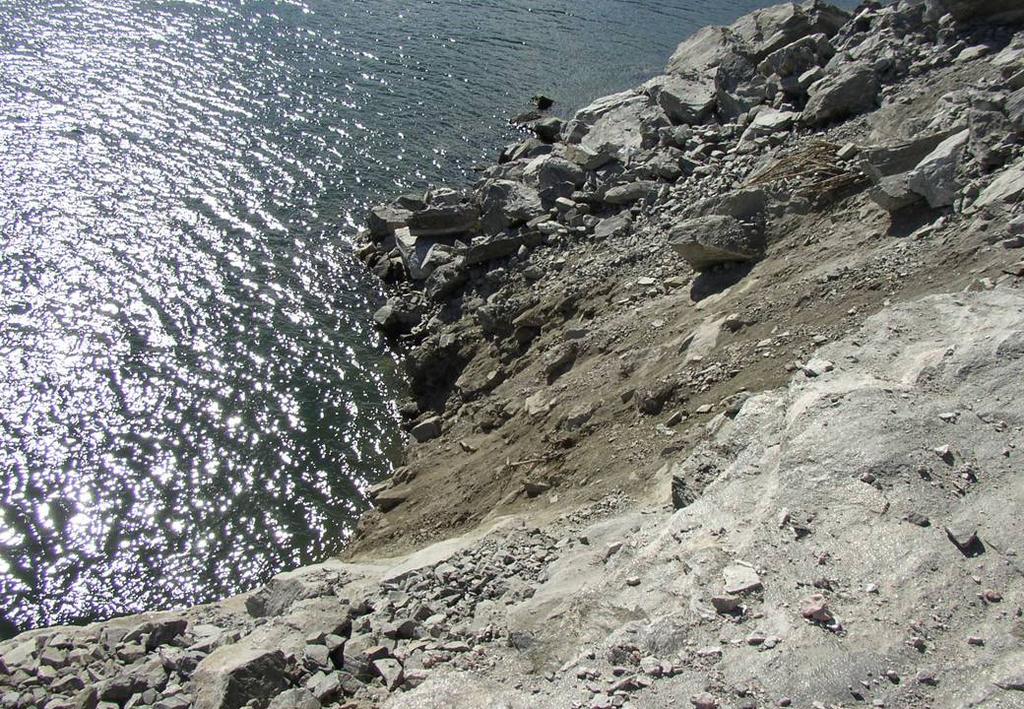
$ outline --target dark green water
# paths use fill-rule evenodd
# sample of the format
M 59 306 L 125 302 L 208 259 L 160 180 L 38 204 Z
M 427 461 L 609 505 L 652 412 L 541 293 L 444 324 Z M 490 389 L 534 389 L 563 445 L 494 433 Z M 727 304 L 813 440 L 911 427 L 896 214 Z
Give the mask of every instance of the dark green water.
M 682 0 L 268 1 L 4 0 L 0 5 L 0 611 L 11 629 L 201 602 L 251 588 L 284 568 L 320 560 L 339 549 L 366 503 L 364 489 L 389 471 L 400 443 L 393 402 L 401 387 L 395 360 L 372 330 L 369 318 L 381 295 L 350 255 L 349 240 L 368 203 L 431 182 L 466 181 L 471 164 L 490 160 L 513 135 L 505 122 L 541 90 L 569 109 L 657 74 L 679 39 L 706 23 L 728 21 L 766 2 Z

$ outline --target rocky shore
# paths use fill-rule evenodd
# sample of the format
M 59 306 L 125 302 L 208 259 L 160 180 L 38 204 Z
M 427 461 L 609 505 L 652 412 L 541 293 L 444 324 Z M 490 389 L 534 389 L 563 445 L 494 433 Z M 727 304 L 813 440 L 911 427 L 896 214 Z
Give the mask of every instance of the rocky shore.
M 405 464 L 372 492 L 375 504 L 343 558 L 286 573 L 251 593 L 197 608 L 29 632 L 0 645 L 0 707 L 463 707 L 1024 707 L 1024 462 L 1024 8 L 1018 0 L 904 0 L 892 5 L 865 2 L 851 13 L 820 3 L 781 5 L 743 17 L 728 28 L 707 28 L 681 43 L 664 72 L 634 90 L 599 99 L 566 121 L 541 112 L 530 121 L 532 136 L 506 149 L 473 187 L 405 195 L 370 211 L 357 254 L 385 283 L 391 297 L 374 318 L 405 355 L 411 394 L 401 407 L 410 438 Z

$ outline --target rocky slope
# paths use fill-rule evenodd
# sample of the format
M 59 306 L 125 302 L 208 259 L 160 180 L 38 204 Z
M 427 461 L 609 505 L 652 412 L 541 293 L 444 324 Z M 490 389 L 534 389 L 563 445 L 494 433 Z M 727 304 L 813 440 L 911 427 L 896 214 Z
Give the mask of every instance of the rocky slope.
M 1016 547 L 1022 536 L 1024 385 L 1024 11 L 1016 0 L 928 0 L 861 6 L 851 15 L 823 4 L 781 5 L 696 34 L 679 46 L 664 74 L 631 91 L 598 100 L 567 121 L 545 116 L 468 190 L 432 189 L 371 210 L 359 254 L 393 292 L 376 319 L 407 353 L 411 396 L 402 407 L 411 436 L 406 464 L 381 486 L 345 558 L 282 575 L 260 590 L 207 607 L 27 633 L 0 646 L 0 705 L 60 707 L 571 706 L 1024 707 L 1024 586 Z

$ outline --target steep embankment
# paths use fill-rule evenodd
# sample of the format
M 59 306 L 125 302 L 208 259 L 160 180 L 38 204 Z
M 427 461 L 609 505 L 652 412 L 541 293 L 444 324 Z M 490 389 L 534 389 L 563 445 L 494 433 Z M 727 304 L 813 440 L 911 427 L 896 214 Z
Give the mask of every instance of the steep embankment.
M 504 706 L 1019 706 L 1024 700 L 1024 588 L 1016 545 L 1021 538 L 1024 329 L 1024 34 L 1018 2 L 931 0 L 860 8 L 853 17 L 824 5 L 783 5 L 695 35 L 680 46 L 665 74 L 632 91 L 599 100 L 565 123 L 546 117 L 470 190 L 408 195 L 371 212 L 361 256 L 395 293 L 377 319 L 407 350 L 413 397 L 402 405 L 411 433 L 407 464 L 375 492 L 378 509 L 365 517 L 346 558 L 282 575 L 254 593 L 190 610 L 28 633 L 0 646 L 4 706 L 311 707 L 325 705 Z

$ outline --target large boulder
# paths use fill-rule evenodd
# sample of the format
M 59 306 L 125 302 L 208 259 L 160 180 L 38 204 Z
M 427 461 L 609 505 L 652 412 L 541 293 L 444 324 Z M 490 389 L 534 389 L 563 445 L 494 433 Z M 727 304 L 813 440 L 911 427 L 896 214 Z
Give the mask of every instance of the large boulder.
M 289 688 L 289 681 L 286 675 L 286 663 L 284 654 L 279 650 L 240 648 L 236 645 L 221 647 L 208 656 L 198 665 L 193 681 L 197 694 L 195 705 L 197 709 L 239 709 L 254 700 L 262 704 Z
M 626 162 L 629 158 L 642 150 L 654 147 L 659 143 L 659 130 L 671 124 L 665 112 L 646 95 L 625 95 L 619 94 L 602 103 L 596 102 L 579 113 L 567 127 L 565 137 L 567 157 L 585 170 L 595 170 L 611 161 Z
M 697 79 L 674 75 L 662 75 L 650 80 L 643 85 L 644 90 L 661 108 L 672 123 L 691 125 L 704 123 L 714 114 L 716 103 L 716 91 L 714 81 L 708 78 Z
M 969 139 L 969 130 L 964 130 L 944 140 L 909 173 L 907 183 L 909 188 L 926 199 L 932 208 L 946 207 L 952 204 L 961 186 L 958 180 L 958 170 L 961 158 Z
M 835 55 L 835 51 L 827 36 L 821 33 L 804 37 L 774 51 L 758 64 L 758 71 L 765 76 L 777 75 L 783 78 L 801 74 L 817 66 L 822 66 Z
M 764 252 L 764 235 L 762 230 L 726 215 L 709 215 L 686 220 L 671 228 L 669 244 L 676 253 L 683 257 L 694 270 L 703 271 L 720 264 L 752 261 L 761 258 Z
M 604 195 L 603 202 L 614 205 L 628 205 L 643 199 L 649 199 L 658 195 L 661 185 L 653 181 L 641 180 L 613 187 L 607 190 Z
M 809 99 L 802 116 L 804 122 L 811 126 L 816 126 L 869 111 L 875 108 L 880 90 L 880 83 L 873 70 L 865 65 L 854 65 L 840 68 L 839 73 L 827 76 L 809 87 Z
M 477 228 L 480 216 L 478 207 L 470 202 L 460 201 L 453 204 L 451 203 L 432 204 L 425 209 L 412 213 L 406 220 L 406 226 L 415 236 L 431 237 L 464 234 L 473 231 Z
M 506 180 L 489 180 L 484 183 L 479 192 L 481 208 L 480 224 L 485 233 L 499 233 L 507 228 L 519 226 L 540 214 L 543 210 L 540 196 L 537 190 L 521 182 Z
M 576 163 L 556 155 L 546 155 L 534 159 L 525 167 L 523 176 L 526 183 L 535 188 L 542 200 L 552 203 L 560 197 L 569 197 L 576 189 L 584 184 L 586 176 L 582 167 Z

